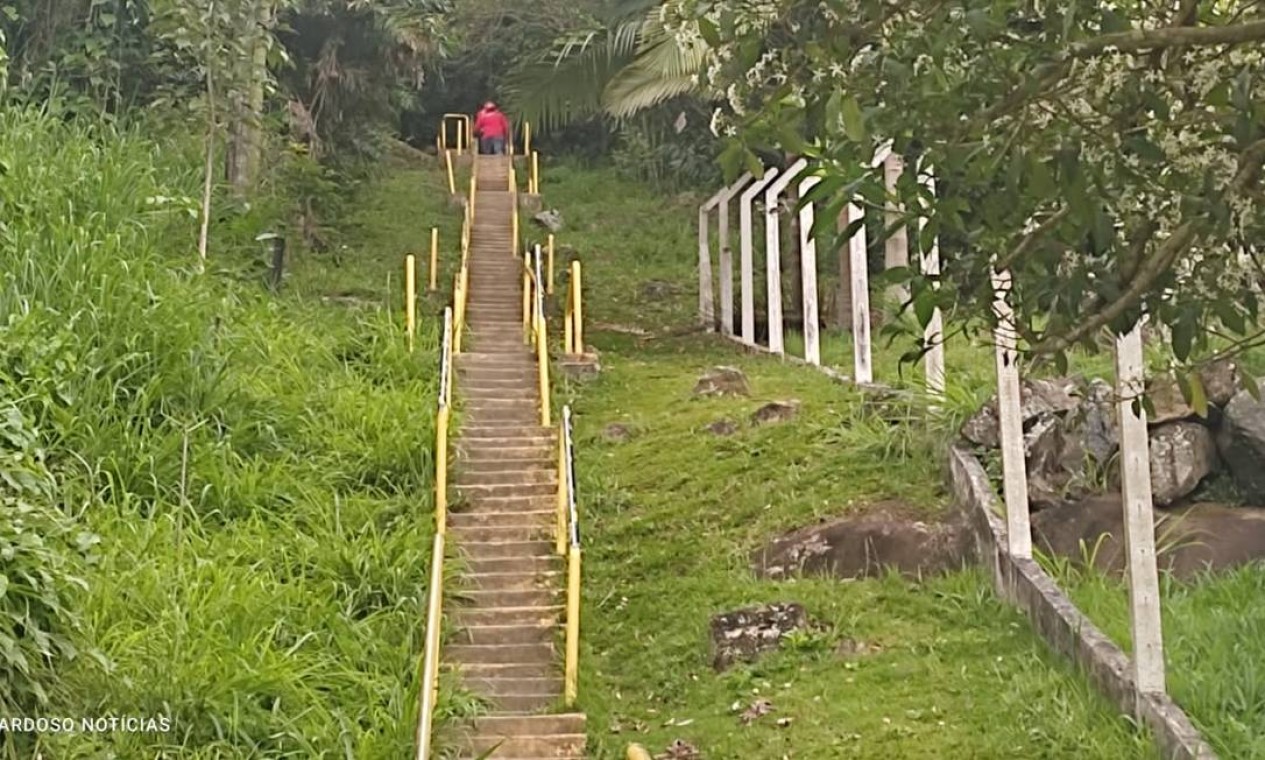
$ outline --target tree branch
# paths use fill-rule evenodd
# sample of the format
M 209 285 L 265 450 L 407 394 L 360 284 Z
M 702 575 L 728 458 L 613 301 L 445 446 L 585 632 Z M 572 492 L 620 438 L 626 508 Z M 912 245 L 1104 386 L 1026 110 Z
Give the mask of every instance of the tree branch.
M 1064 335 L 1048 337 L 1035 345 L 1031 351 L 1036 354 L 1047 354 L 1065 350 L 1112 321 L 1138 302 L 1154 280 L 1171 266 L 1176 259 L 1198 239 L 1197 218 L 1182 223 L 1146 262 L 1140 266 L 1136 275 L 1118 298 Z M 1226 197 L 1236 197 L 1256 181 L 1265 160 L 1265 139 L 1261 139 L 1249 146 L 1240 156 L 1238 171 L 1225 190 Z
M 996 263 L 995 269 L 999 270 L 1008 269 L 1016 261 L 1029 252 L 1036 243 L 1039 238 L 1043 238 L 1062 222 L 1070 214 L 1070 207 L 1064 206 L 1046 219 L 1028 233 L 1024 237 L 1017 246 Z
M 1092 57 L 1108 52 L 1133 52 L 1178 46 L 1230 45 L 1265 40 L 1265 21 L 1257 21 L 1242 24 L 1207 27 L 1170 27 L 1158 29 L 1146 29 L 1102 35 L 1070 46 L 1063 55 L 1063 59 Z

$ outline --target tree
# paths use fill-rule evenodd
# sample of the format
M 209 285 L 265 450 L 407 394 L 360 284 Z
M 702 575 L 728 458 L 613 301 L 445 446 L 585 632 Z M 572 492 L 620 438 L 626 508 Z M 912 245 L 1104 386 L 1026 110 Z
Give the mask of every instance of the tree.
M 683 40 L 670 34 L 662 22 L 659 0 L 623 0 L 606 19 L 595 19 L 586 27 L 559 36 L 548 52 L 522 63 L 511 78 L 507 88 L 513 108 L 526 119 L 547 128 L 601 114 L 623 120 L 671 99 L 698 92 L 698 79 L 707 45 L 697 38 Z
M 1260 170 L 1265 157 L 1265 98 L 1261 98 L 1265 22 L 1260 4 L 1236 0 L 1205 3 L 1186 0 L 1176 9 L 1145 3 L 1103 4 L 1072 0 L 1038 5 L 1022 0 L 993 0 L 986 4 L 921 0 L 895 6 L 875 0 L 779 0 L 754 6 L 675 0 L 666 14 L 667 25 L 683 45 L 701 37 L 709 46 L 704 82 L 728 97 L 716 125 L 733 141 L 725 160 L 731 174 L 751 158 L 751 147 L 774 144 L 813 156 L 824 179 L 815 196 L 840 202 L 857 192 L 874 208 L 885 201 L 879 176 L 866 167 L 883 139 L 891 139 L 896 151 L 935 169 L 940 187 L 933 198 L 909 175 L 897 191 L 906 208 L 931 217 L 925 235 L 939 235 L 945 247 L 944 287 L 934 291 L 923 277 L 906 272 L 915 313 L 925 318 L 935 303 L 977 327 L 992 324 L 990 273 L 996 265 L 1013 271 L 1012 301 L 1026 350 L 1064 362 L 1071 346 L 1092 345 L 1101 328 L 1124 331 L 1144 314 L 1169 327 L 1179 361 L 1209 348 L 1212 337 L 1259 342 L 1260 243 L 1265 226 Z

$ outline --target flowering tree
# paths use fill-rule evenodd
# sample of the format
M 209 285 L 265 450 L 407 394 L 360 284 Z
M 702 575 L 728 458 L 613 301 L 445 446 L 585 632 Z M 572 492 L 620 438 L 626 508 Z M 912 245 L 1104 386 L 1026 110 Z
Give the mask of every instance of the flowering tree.
M 1143 314 L 1168 327 L 1178 360 L 1204 355 L 1222 334 L 1237 347 L 1260 342 L 1258 285 L 1265 275 L 1260 259 L 1265 210 L 1260 174 L 1265 155 L 1265 5 L 1247 0 L 1172 3 L 1005 0 L 971 4 L 953 0 L 912 0 L 898 4 L 876 0 L 670 0 L 660 12 L 681 41 L 704 40 L 709 48 L 704 83 L 723 100 L 712 126 L 732 139 L 725 157 L 730 174 L 753 161 L 753 149 L 774 145 L 815 158 L 823 178 L 814 197 L 840 204 L 856 194 L 875 206 L 885 201 L 880 174 L 866 168 L 879 145 L 890 139 L 896 152 L 934 169 L 939 187 L 933 197 L 908 175 L 896 191 L 905 208 L 929 218 L 924 236 L 940 235 L 946 258 L 940 290 L 912 271 L 892 273 L 909 281 L 913 309 L 925 323 L 936 303 L 971 329 L 993 323 L 990 275 L 995 266 L 1012 270 L 1017 328 L 1028 352 L 1064 362 L 1067 349 L 1099 338 L 1104 327 L 1124 332 Z

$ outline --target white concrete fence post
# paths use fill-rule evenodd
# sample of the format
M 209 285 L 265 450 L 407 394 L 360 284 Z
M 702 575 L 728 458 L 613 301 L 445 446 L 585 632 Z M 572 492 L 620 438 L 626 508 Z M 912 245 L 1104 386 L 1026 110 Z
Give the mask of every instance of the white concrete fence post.
M 789 166 L 768 185 L 765 191 L 766 273 L 766 289 L 768 336 L 768 347 L 772 353 L 781 354 L 785 353 L 784 340 L 781 271 L 781 235 L 779 197 L 794 180 L 804 171 L 808 163 L 806 159 L 801 158 Z
M 1129 333 L 1116 337 L 1116 386 L 1120 431 L 1122 500 L 1128 568 L 1128 581 L 1133 649 L 1134 681 L 1138 694 L 1156 694 L 1165 692 L 1165 668 L 1162 640 L 1162 626 L 1154 532 L 1153 504 L 1149 456 L 1149 443 L 1145 409 L 1134 410 L 1134 401 L 1142 395 L 1145 386 L 1142 323 L 1141 319 Z
M 943 399 L 945 394 L 945 353 L 943 327 L 943 319 L 941 309 L 936 306 L 924 331 L 924 342 L 931 346 L 924 357 L 926 385 L 929 395 L 937 399 Z M 938 278 L 941 272 L 938 239 L 933 237 L 926 249 L 921 249 L 923 233 L 928 218 L 926 214 L 921 214 L 919 222 L 919 245 L 921 252 L 920 260 L 922 273 L 929 278 Z M 926 175 L 921 181 L 933 197 L 935 193 L 935 179 L 931 167 L 927 167 Z M 939 290 L 940 284 L 936 281 L 932 287 Z
M 704 309 L 704 298 L 710 298 L 714 291 L 713 287 L 704 288 L 704 275 L 711 278 L 710 246 L 707 233 L 708 215 L 712 208 L 718 208 L 719 286 L 721 333 L 728 336 L 733 334 L 734 295 L 733 290 L 733 262 L 730 241 L 729 202 L 752 178 L 751 173 L 743 173 L 734 183 L 719 191 L 700 207 L 699 223 L 700 227 L 699 237 L 700 243 L 699 259 L 700 281 L 700 319 L 709 324 L 715 320 L 714 304 L 710 317 L 703 314 Z
M 867 385 L 873 381 L 869 297 L 866 230 L 863 222 L 848 241 L 851 276 L 851 289 L 853 317 L 854 365 L 854 382 Z M 864 220 L 864 212 L 856 203 L 851 202 L 846 205 L 846 223 L 850 225 L 857 220 Z
M 739 207 L 740 221 L 740 279 L 742 314 L 742 324 L 741 337 L 743 342 L 752 346 L 756 345 L 755 334 L 754 266 L 754 245 L 752 223 L 752 206 L 755 199 L 776 176 L 779 171 L 773 167 L 766 169 L 765 173 L 741 194 Z
M 1012 284 L 1011 276 L 1008 270 L 994 271 L 992 277 L 994 296 L 993 308 L 998 320 L 995 336 L 998 412 L 1003 471 L 1003 491 L 1007 522 L 1007 535 L 1010 553 L 1014 558 L 1031 559 L 1032 553 L 1026 461 L 1022 426 L 1020 381 L 1018 368 L 1017 337 L 1013 321 L 1013 312 L 1008 300 Z
M 801 262 L 805 360 L 814 365 L 821 365 L 817 275 L 817 254 L 813 228 L 815 221 L 813 202 L 803 202 L 799 212 L 799 223 Z M 820 177 L 810 176 L 801 181 L 799 188 L 799 196 L 804 199 L 820 181 Z

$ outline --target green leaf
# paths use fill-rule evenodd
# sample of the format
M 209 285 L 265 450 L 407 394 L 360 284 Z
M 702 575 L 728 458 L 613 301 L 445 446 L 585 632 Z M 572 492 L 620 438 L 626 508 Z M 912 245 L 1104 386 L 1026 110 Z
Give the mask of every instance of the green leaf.
M 760 177 L 764 174 L 765 169 L 759 157 L 753 152 L 743 146 L 743 159 L 745 163 L 747 171 L 751 173 L 754 177 Z
M 1193 320 L 1189 319 L 1184 314 L 1171 325 L 1172 343 L 1174 354 L 1178 361 L 1185 362 L 1189 357 L 1195 335 L 1195 325 Z
M 1261 398 L 1261 393 L 1258 381 L 1241 366 L 1239 365 L 1240 385 L 1255 401 L 1260 402 Z
M 840 112 L 846 136 L 854 142 L 860 143 L 866 140 L 867 134 L 863 115 L 856 99 L 849 95 L 844 97 L 840 107 Z
M 1201 377 L 1198 372 L 1190 372 L 1188 381 L 1190 395 L 1186 400 L 1201 418 L 1207 418 L 1209 405 L 1206 393 Z
M 926 288 L 914 298 L 913 307 L 920 326 L 924 328 L 929 324 L 935 309 L 937 292 L 931 288 Z
M 716 48 L 720 47 L 722 43 L 719 32 L 715 25 L 705 18 L 698 19 L 698 26 L 700 34 L 710 47 Z

